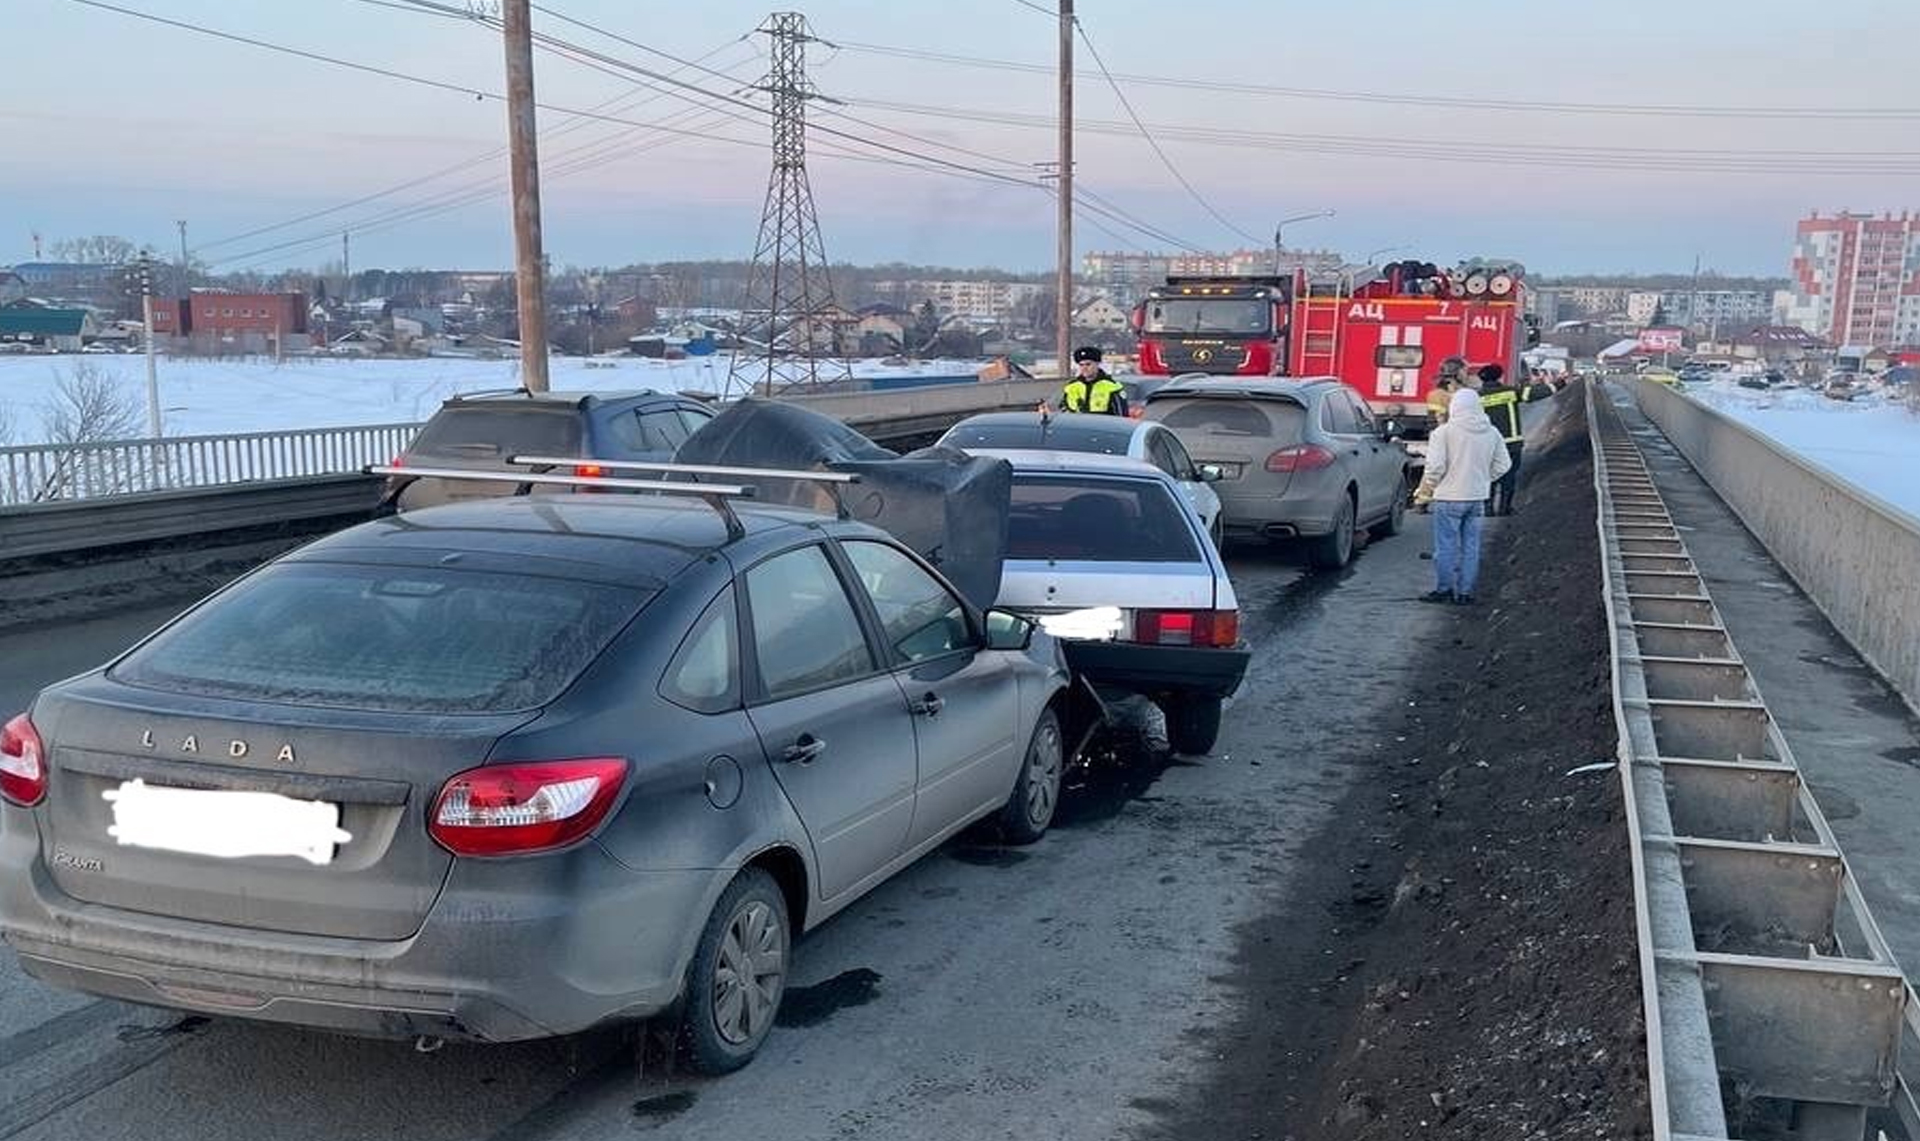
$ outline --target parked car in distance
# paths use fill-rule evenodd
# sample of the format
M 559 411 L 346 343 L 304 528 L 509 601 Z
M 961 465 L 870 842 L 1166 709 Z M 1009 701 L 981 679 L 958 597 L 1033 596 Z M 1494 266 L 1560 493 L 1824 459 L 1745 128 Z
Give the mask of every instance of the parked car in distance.
M 1043 450 L 1081 452 L 1122 456 L 1145 462 L 1169 474 L 1217 544 L 1220 537 L 1220 500 L 1210 484 L 1221 478 L 1219 468 L 1194 463 L 1177 435 L 1159 423 L 1105 415 L 1043 412 L 1001 412 L 976 415 L 960 421 L 939 440 L 940 444 L 971 452 L 982 450 Z
M 1016 615 L 972 608 L 940 575 L 881 530 L 809 512 L 740 503 L 731 519 L 694 497 L 605 494 L 468 501 L 371 521 L 302 547 L 224 589 L 107 665 L 49 687 L 0 733 L 0 929 L 29 974 L 55 986 L 137 1003 L 375 1036 L 511 1041 L 572 1033 L 600 1023 L 679 1011 L 678 1037 L 695 1069 L 721 1073 L 746 1064 L 771 1030 L 788 976 L 790 943 L 968 825 L 989 820 L 1010 843 L 1035 841 L 1051 823 L 1064 761 L 1058 713 L 1069 678 L 1056 641 Z
M 1336 378 L 1219 378 L 1167 385 L 1149 397 L 1145 416 L 1174 430 L 1197 463 L 1218 468 L 1221 478 L 1213 486 L 1221 501 L 1226 538 L 1307 539 L 1310 562 L 1321 568 L 1340 568 L 1352 560 L 1357 530 L 1366 527 L 1378 538 L 1400 532 L 1410 493 L 1409 473 L 1414 461 L 1400 441 L 1397 423 L 1377 421 L 1363 397 Z
M 393 462 L 395 466 L 471 469 L 499 468 L 513 455 L 581 458 L 577 471 L 597 475 L 591 459 L 670 462 L 681 443 L 715 414 L 713 408 L 692 398 L 649 390 L 612 394 L 572 393 L 530 393 L 520 390 L 463 395 L 448 399 Z M 410 510 L 459 500 L 513 495 L 520 485 L 504 480 L 498 482 L 390 476 L 382 496 L 382 510 Z
M 1069 666 L 1102 692 L 1145 695 L 1164 712 L 1170 745 L 1180 753 L 1210 752 L 1217 739 L 1223 702 L 1241 683 L 1249 656 L 1239 637 L 1237 600 L 1221 555 L 1170 475 L 1140 460 L 1085 452 L 983 449 L 974 453 L 1006 459 L 1013 468 L 1007 551 L 997 606 L 1034 618 L 1063 642 Z

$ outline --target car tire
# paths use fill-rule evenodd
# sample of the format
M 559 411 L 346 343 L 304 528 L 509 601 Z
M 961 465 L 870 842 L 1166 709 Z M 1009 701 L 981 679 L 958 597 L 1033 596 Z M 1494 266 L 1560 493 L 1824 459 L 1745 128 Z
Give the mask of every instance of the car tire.
M 1402 480 L 1397 482 L 1391 507 L 1387 516 L 1370 529 L 1370 537 L 1377 539 L 1384 539 L 1398 534 L 1403 530 L 1405 513 L 1407 509 L 1408 493 L 1406 482 Z
M 1004 842 L 1016 845 L 1030 844 L 1039 840 L 1048 830 L 1057 807 L 1065 766 L 1064 744 L 1057 714 L 1050 708 L 1043 712 L 1037 722 L 1013 788 L 999 815 L 997 832 Z
M 1355 514 L 1352 496 L 1344 496 L 1329 533 L 1312 540 L 1308 548 L 1309 563 L 1316 569 L 1335 570 L 1343 568 L 1351 561 L 1354 547 Z
M 1218 739 L 1222 715 L 1222 699 L 1218 697 L 1184 696 L 1172 700 L 1164 709 L 1169 747 L 1178 755 L 1203 755 L 1211 752 Z
M 711 913 L 690 966 L 680 1032 L 681 1046 L 689 1066 L 700 1074 L 719 1075 L 734 1072 L 749 1063 L 773 1028 L 787 980 L 791 946 L 791 929 L 785 896 L 770 874 L 759 868 L 747 868 L 731 882 Z

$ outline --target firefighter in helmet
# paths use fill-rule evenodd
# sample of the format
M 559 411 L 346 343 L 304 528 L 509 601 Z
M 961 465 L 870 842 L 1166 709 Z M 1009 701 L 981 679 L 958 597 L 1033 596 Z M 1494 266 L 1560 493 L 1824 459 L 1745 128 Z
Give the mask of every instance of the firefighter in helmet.
M 1060 407 L 1063 412 L 1107 414 L 1125 417 L 1128 413 L 1125 389 L 1101 367 L 1102 352 L 1098 347 L 1085 346 L 1075 350 L 1072 355 L 1075 371 L 1062 390 Z
M 1505 367 L 1496 362 L 1484 365 L 1478 371 L 1482 404 L 1495 428 L 1501 433 L 1509 455 L 1510 467 L 1494 485 L 1487 512 L 1491 517 L 1515 514 L 1514 499 L 1518 490 L 1525 440 L 1520 405 L 1551 397 L 1565 387 L 1564 379 L 1557 384 L 1529 382 L 1516 386 L 1505 384 Z
M 1437 427 L 1447 420 L 1449 402 L 1454 391 L 1468 382 L 1467 361 L 1462 356 L 1454 355 L 1446 358 L 1441 365 L 1433 388 L 1427 395 L 1426 404 L 1431 427 Z

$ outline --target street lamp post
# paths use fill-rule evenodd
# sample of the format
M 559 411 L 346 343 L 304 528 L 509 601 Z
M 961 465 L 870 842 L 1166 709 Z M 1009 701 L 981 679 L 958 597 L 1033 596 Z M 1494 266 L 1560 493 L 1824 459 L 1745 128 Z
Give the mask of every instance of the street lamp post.
M 1365 257 L 1363 264 L 1370 266 L 1377 264 L 1375 259 L 1382 255 L 1411 248 L 1405 244 L 1401 244 L 1377 249 L 1369 252 Z
M 1274 272 L 1277 277 L 1281 273 L 1282 239 L 1284 227 L 1289 224 L 1308 220 L 1333 217 L 1338 211 L 1329 209 L 1297 215 L 1283 219 L 1276 223 L 1274 238 Z

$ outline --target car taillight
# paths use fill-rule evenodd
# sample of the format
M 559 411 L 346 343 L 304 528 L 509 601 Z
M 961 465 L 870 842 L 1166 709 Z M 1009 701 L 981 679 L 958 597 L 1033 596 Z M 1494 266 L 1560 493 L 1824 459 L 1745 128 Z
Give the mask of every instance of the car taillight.
M 390 461 L 388 466 L 393 467 L 401 467 L 405 466 L 405 453 L 394 456 Z
M 445 784 L 433 807 L 428 830 L 436 841 L 459 856 L 521 855 L 561 848 L 586 836 L 600 824 L 618 796 L 627 772 L 627 762 L 616 757 L 533 763 L 511 763 L 481 767 L 456 775 Z
M 48 784 L 43 742 L 27 715 L 23 712 L 9 720 L 0 731 L 0 798 L 22 807 L 32 807 L 45 798 Z
M 1277 473 L 1286 473 L 1319 470 L 1335 463 L 1335 456 L 1331 451 L 1317 445 L 1306 444 L 1293 446 L 1273 452 L 1265 461 L 1265 471 Z
M 1206 647 L 1232 647 L 1238 643 L 1238 611 L 1201 610 L 1197 611 L 1163 610 L 1140 610 L 1135 612 L 1134 640 L 1138 643 Z
M 603 477 L 606 473 L 604 466 L 597 464 L 581 464 L 574 467 L 574 475 L 584 477 Z

